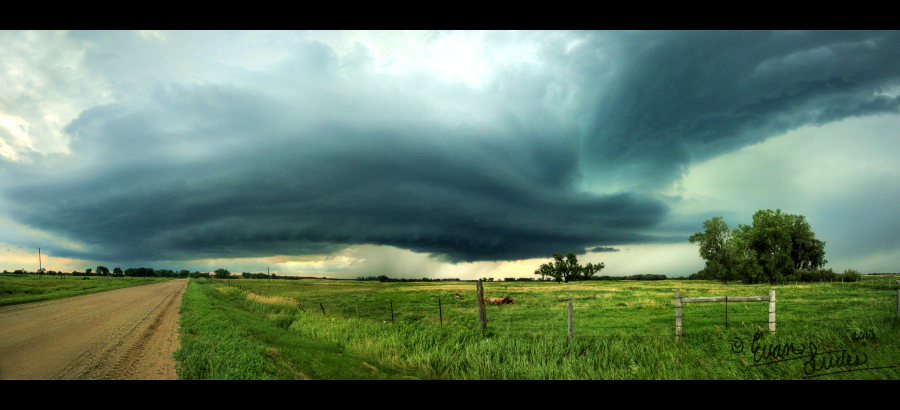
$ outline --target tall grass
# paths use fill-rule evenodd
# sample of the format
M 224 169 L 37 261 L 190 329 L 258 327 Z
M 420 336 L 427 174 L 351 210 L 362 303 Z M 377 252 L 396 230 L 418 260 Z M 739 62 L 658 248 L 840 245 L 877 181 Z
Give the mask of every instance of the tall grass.
M 173 354 L 178 364 L 176 371 L 179 378 L 191 380 L 336 379 L 379 379 L 428 378 L 423 372 L 391 368 L 374 359 L 360 357 L 346 350 L 342 345 L 325 341 L 301 338 L 294 332 L 287 329 L 299 313 L 278 299 L 247 295 L 232 288 L 213 288 L 201 280 L 192 279 L 182 299 L 180 322 L 180 348 Z
M 514 292 L 515 305 L 488 307 L 488 331 L 483 333 L 478 325 L 473 283 L 384 283 L 341 281 L 266 281 L 240 280 L 241 291 L 222 282 L 213 285 L 241 297 L 243 309 L 303 340 L 329 343 L 367 360 L 377 360 L 392 368 L 420 371 L 432 377 L 454 379 L 796 379 L 810 376 L 839 379 L 900 379 L 900 363 L 900 355 L 894 347 L 900 345 L 900 322 L 892 316 L 897 290 L 823 284 L 775 287 L 778 303 L 776 335 L 768 334 L 768 303 L 729 303 L 727 325 L 723 304 L 690 304 L 685 307 L 685 337 L 678 343 L 674 336 L 674 291 L 682 291 L 685 297 L 767 295 L 770 285 L 724 285 L 707 282 L 673 281 L 645 282 L 585 282 L 570 284 L 520 283 L 485 283 L 485 294 L 501 296 Z M 854 354 L 865 354 L 868 359 L 866 366 L 842 366 L 839 373 L 820 371 L 810 374 L 803 367 L 804 359 L 792 356 L 755 360 L 750 345 L 758 330 L 764 330 L 756 345 L 766 346 L 814 344 L 821 352 L 845 350 Z M 575 340 L 567 341 L 565 297 L 594 295 L 598 298 L 576 301 Z M 441 298 L 444 318 L 438 316 L 437 298 Z M 852 335 L 866 333 L 873 337 L 856 340 Z M 464 294 L 460 302 L 451 298 L 454 292 Z M 746 346 L 738 353 L 735 348 L 738 339 Z M 394 305 L 394 323 L 390 318 L 390 304 Z

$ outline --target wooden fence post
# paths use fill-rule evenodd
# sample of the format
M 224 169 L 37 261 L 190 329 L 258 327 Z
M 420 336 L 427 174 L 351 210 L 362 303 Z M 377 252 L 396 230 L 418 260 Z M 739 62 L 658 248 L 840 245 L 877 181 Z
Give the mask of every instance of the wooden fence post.
M 572 341 L 574 336 L 573 331 L 573 300 L 570 299 L 568 302 L 568 341 Z
M 675 317 L 676 323 L 676 340 L 681 340 L 682 332 L 682 300 L 681 302 L 682 292 L 675 292 L 675 305 L 676 313 Z
M 327 316 L 325 314 L 325 310 L 323 305 L 322 304 L 321 302 L 320 305 L 320 306 L 323 312 L 323 317 Z
M 776 297 L 775 290 L 770 290 L 769 295 L 769 327 L 772 334 L 775 334 L 776 330 Z
M 486 330 L 486 326 L 487 322 L 484 302 L 483 295 L 483 287 L 480 278 L 477 282 L 477 295 L 479 311 L 479 315 L 481 327 L 483 331 Z

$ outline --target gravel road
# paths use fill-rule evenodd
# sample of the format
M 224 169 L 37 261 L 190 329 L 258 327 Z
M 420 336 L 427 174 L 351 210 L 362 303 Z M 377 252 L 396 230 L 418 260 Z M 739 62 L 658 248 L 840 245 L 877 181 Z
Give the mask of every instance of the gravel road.
M 178 313 L 182 296 L 189 279 L 178 279 L 155 284 L 132 287 L 76 297 L 0 308 L 0 379 L 177 379 L 172 353 L 178 348 Z

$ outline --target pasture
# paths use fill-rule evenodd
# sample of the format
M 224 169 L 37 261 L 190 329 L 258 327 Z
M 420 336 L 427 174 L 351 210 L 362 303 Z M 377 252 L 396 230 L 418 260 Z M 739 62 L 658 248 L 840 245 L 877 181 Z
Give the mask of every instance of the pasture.
M 417 378 L 474 379 L 900 379 L 900 320 L 896 317 L 898 285 L 888 286 L 895 278 L 864 276 L 860 283 L 811 283 L 772 285 L 723 284 L 706 281 L 597 281 L 562 284 L 543 282 L 484 282 L 484 296 L 512 296 L 515 305 L 487 306 L 487 332 L 480 329 L 474 282 L 378 282 L 319 280 L 193 280 L 188 292 L 228 295 L 234 314 L 251 314 L 270 325 L 272 334 L 290 340 L 322 343 L 365 361 Z M 682 341 L 675 341 L 674 292 L 681 291 L 684 297 L 768 295 L 769 290 L 776 290 L 776 334 L 768 331 L 768 303 L 753 302 L 684 304 Z M 574 339 L 569 342 L 567 298 L 593 296 L 597 298 L 573 301 Z M 275 378 L 291 378 L 290 374 L 310 374 L 301 362 L 282 365 L 295 370 Z M 264 363 L 266 348 L 279 349 L 257 339 L 255 349 Z M 228 357 L 206 357 L 205 361 L 227 367 Z M 210 373 L 190 372 L 190 363 L 184 372 L 200 378 L 217 378 Z M 332 374 L 333 378 L 368 378 L 366 372 L 343 376 Z M 212 337 L 196 332 L 190 337 L 199 340 Z

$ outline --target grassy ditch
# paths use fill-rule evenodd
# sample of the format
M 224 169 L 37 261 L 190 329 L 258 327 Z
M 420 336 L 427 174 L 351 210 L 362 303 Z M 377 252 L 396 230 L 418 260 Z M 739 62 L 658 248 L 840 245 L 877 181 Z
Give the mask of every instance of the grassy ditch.
M 210 281 L 199 289 L 230 298 L 251 316 L 237 328 L 249 328 L 254 322 L 281 329 L 292 343 L 326 343 L 364 361 L 445 379 L 900 379 L 900 321 L 894 317 L 897 289 L 835 284 L 776 285 L 778 306 L 776 335 L 768 333 L 768 303 L 689 304 L 684 307 L 685 337 L 676 343 L 674 333 L 674 291 L 681 291 L 685 297 L 767 295 L 769 285 L 726 285 L 697 281 L 543 283 L 486 283 L 485 295 L 498 296 L 514 293 L 515 305 L 488 306 L 488 332 L 482 333 L 478 324 L 473 283 L 388 283 L 320 280 L 276 281 L 246 280 Z M 567 341 L 567 297 L 598 296 L 594 298 L 575 302 L 575 340 Z M 462 301 L 451 297 L 460 292 Z
M 389 367 L 376 359 L 364 358 L 347 350 L 345 344 L 335 341 L 316 340 L 302 337 L 295 331 L 290 329 L 295 321 L 303 320 L 303 314 L 293 301 L 276 298 L 256 297 L 229 287 L 209 285 L 213 281 L 192 279 L 182 299 L 180 325 L 180 347 L 174 355 L 178 364 L 177 373 L 180 379 L 195 380 L 259 380 L 278 379 L 285 380 L 332 379 L 425 379 L 430 378 L 425 372 Z
M 12 305 L 64 298 L 135 286 L 157 283 L 173 279 L 168 278 L 122 277 L 106 277 L 34 275 L 0 275 L 0 306 Z

